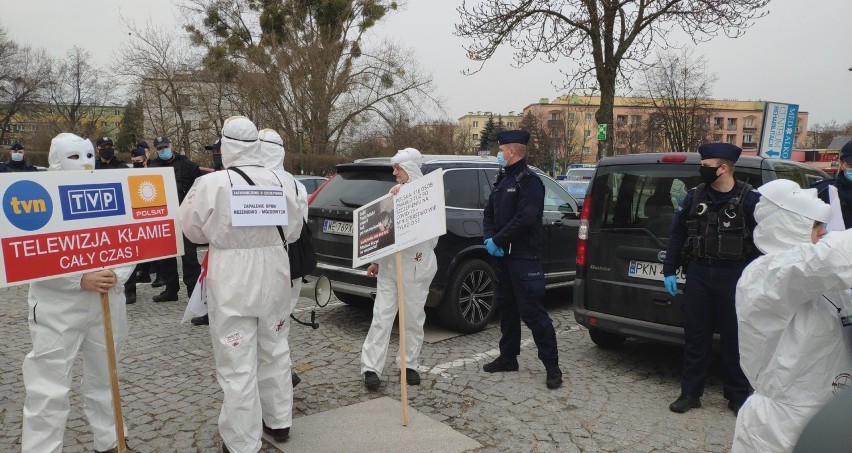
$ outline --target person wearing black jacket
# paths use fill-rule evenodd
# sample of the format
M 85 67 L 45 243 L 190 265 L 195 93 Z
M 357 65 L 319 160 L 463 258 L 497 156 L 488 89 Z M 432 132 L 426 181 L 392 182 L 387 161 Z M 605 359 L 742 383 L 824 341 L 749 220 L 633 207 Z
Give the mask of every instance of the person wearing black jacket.
M 127 163 L 115 157 L 115 151 L 113 141 L 108 137 L 102 137 L 97 140 L 96 144 L 98 156 L 95 163 L 95 169 L 124 169 L 128 168 Z
M 157 158 L 148 160 L 148 168 L 165 167 L 170 167 L 174 169 L 179 201 L 183 202 L 184 198 L 196 179 L 202 175 L 198 165 L 183 155 L 175 153 L 171 148 L 168 137 L 160 136 L 155 139 L 154 146 L 157 151 Z M 151 299 L 155 302 L 178 301 L 179 283 L 176 258 L 167 258 L 160 261 L 160 270 L 165 280 L 165 289 Z M 200 274 L 200 264 L 197 258 L 197 246 L 184 236 L 184 254 L 181 258 L 183 270 L 183 281 L 189 295 L 191 295 Z
M 828 231 L 841 231 L 852 227 L 852 169 L 852 139 L 842 147 L 838 160 L 838 170 L 835 178 L 821 181 L 811 186 L 817 189 L 820 199 L 832 206 L 832 218 L 827 225 Z
M 11 146 L 10 160 L 4 163 L 0 163 L 0 173 L 5 172 L 20 172 L 39 171 L 36 167 L 29 165 L 26 160 L 24 147 L 21 143 L 17 142 Z

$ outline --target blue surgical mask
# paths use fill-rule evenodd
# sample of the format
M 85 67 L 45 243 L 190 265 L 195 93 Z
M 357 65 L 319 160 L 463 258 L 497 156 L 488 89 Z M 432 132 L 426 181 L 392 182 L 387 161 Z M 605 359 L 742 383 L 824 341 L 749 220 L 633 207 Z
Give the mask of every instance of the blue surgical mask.
M 164 148 L 157 151 L 158 155 L 158 157 L 162 160 L 168 160 L 172 159 L 173 155 L 172 149 L 168 148 Z
M 19 162 L 24 160 L 24 155 L 23 153 L 19 153 L 13 152 L 11 156 L 11 159 L 14 161 Z
M 848 181 L 852 182 L 852 173 L 850 173 L 849 169 L 848 169 L 844 171 L 844 175 L 847 180 Z
M 503 152 L 499 150 L 496 156 L 498 162 L 501 167 L 505 167 L 506 165 L 506 163 Z

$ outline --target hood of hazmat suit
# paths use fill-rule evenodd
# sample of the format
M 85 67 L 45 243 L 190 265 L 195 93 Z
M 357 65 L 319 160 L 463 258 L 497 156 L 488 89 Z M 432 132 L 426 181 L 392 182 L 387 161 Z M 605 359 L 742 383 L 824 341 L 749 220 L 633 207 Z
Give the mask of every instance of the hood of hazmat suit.
M 762 196 L 755 209 L 754 244 L 765 254 L 747 266 L 737 284 L 736 303 L 741 366 L 756 391 L 739 411 L 732 451 L 791 452 L 801 431 L 813 413 L 835 393 L 850 385 L 852 374 L 852 327 L 842 327 L 840 313 L 852 313 L 852 298 L 848 289 L 852 284 L 852 230 L 827 234 L 815 245 L 810 238 L 815 222 L 826 222 L 830 217 L 830 207 L 819 199 L 815 189 L 801 189 L 794 181 L 774 180 L 758 188 Z
M 86 374 L 82 388 L 86 402 L 85 411 L 92 427 L 95 449 L 103 452 L 117 446 L 110 385 L 110 374 L 104 340 L 103 316 L 100 303 L 100 293 L 83 290 L 81 286 L 82 272 L 31 283 L 28 296 L 30 331 L 33 347 L 23 362 L 23 378 L 27 393 L 24 405 L 22 429 L 22 451 L 58 451 L 62 449 L 64 430 L 69 408 L 68 396 L 71 380 L 64 378 L 81 349 Z M 70 133 L 61 133 L 52 139 L 48 157 L 50 171 L 94 170 L 94 147 L 90 141 Z M 135 268 L 131 265 L 109 268 L 116 274 L 117 284 L 108 294 L 113 338 L 117 360 L 121 359 L 128 332 L 123 286 Z M 104 231 L 93 233 L 97 242 L 106 243 Z M 85 183 L 86 173 L 82 173 L 79 183 Z
M 284 167 L 285 149 L 283 145 L 283 140 L 277 132 L 271 129 L 264 129 L 259 132 L 259 139 L 261 143 L 261 154 L 268 168 L 280 176 L 283 184 L 288 186 L 295 187 L 297 195 L 298 213 L 303 219 L 307 219 L 308 200 L 307 190 L 303 184 L 294 178 L 292 174 L 286 171 Z M 288 238 L 288 242 L 294 242 L 297 238 Z

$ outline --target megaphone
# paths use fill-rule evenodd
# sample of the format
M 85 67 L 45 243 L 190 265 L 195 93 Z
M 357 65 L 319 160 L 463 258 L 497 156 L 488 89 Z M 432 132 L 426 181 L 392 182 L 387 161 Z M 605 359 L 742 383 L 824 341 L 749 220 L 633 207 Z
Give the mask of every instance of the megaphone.
M 300 290 L 300 297 L 305 297 L 315 301 L 319 307 L 325 307 L 330 300 L 332 292 L 330 280 L 324 275 L 312 282 L 303 278 L 302 282 L 302 286 Z

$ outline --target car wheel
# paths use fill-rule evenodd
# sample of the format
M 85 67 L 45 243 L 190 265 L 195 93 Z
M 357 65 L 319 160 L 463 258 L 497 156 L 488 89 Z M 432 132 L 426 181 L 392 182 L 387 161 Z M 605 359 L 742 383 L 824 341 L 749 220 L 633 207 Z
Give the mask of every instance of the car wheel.
M 370 307 L 373 303 L 373 299 L 368 297 L 359 296 L 347 293 L 335 292 L 337 299 L 343 302 L 348 305 L 355 307 Z
M 598 346 L 605 349 L 614 349 L 620 347 L 625 342 L 626 338 L 624 336 L 596 329 L 589 330 L 589 335 L 592 341 Z
M 455 268 L 444 298 L 437 310 L 437 313 L 443 325 L 453 330 L 465 333 L 482 331 L 495 315 L 494 298 L 494 293 L 496 285 L 495 273 L 489 264 L 479 259 L 473 259 L 464 262 Z

